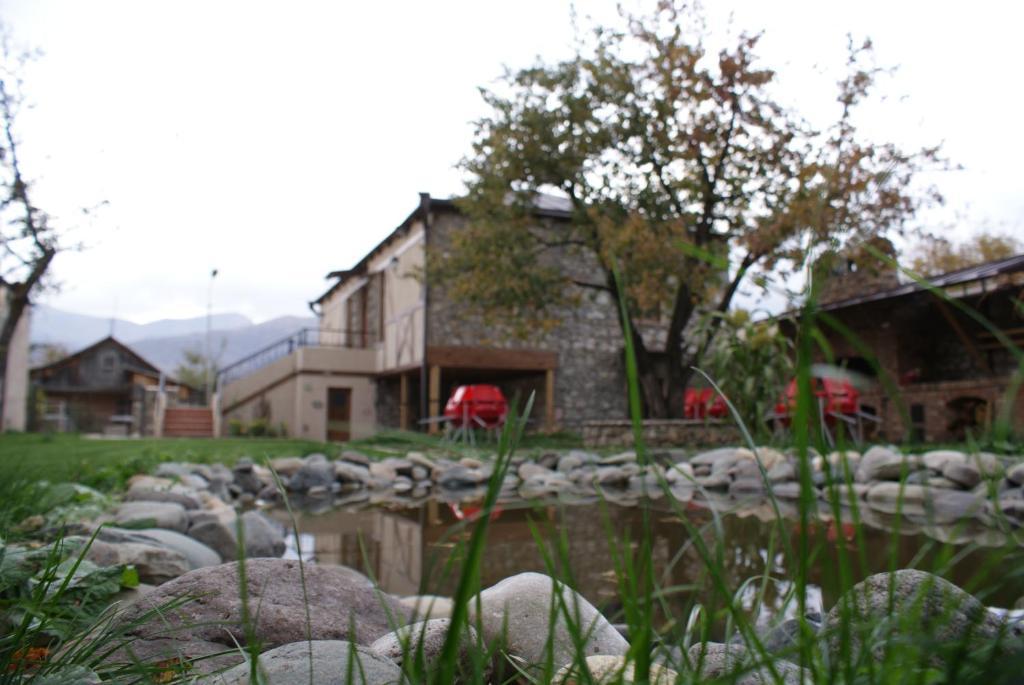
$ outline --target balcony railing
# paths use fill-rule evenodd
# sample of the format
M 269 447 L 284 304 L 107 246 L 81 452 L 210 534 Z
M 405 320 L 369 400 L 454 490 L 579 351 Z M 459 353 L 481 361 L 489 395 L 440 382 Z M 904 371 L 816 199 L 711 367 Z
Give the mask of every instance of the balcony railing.
M 369 334 L 363 331 L 347 331 L 312 328 L 304 328 L 253 353 L 221 369 L 217 377 L 217 387 L 223 387 L 228 383 L 235 381 L 292 354 L 297 349 L 307 347 L 328 347 L 358 349 L 366 349 L 376 342 Z

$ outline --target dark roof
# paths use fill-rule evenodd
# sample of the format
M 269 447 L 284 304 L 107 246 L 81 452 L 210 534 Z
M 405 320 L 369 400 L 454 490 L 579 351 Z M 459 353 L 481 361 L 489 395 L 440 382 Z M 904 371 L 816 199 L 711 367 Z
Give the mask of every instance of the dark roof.
M 31 374 L 36 374 L 65 366 L 78 359 L 92 352 L 103 345 L 112 344 L 135 358 L 141 364 L 137 365 L 126 365 L 127 369 L 137 373 L 149 374 L 158 377 L 163 373 L 160 369 L 146 360 L 140 355 L 129 347 L 112 336 L 108 336 L 64 358 L 52 363 L 31 369 Z M 180 384 L 168 375 L 164 374 L 166 380 L 174 384 Z
M 351 277 L 365 273 L 369 262 L 377 253 L 398 238 L 408 233 L 414 221 L 433 209 L 458 213 L 457 198 L 431 198 L 429 193 L 420 193 L 420 205 L 408 215 L 404 221 L 370 251 L 354 266 L 350 269 L 332 271 L 326 275 L 327 279 L 339 279 L 330 288 L 315 300 L 309 302 L 310 308 L 321 303 L 332 294 Z M 569 218 L 573 208 L 570 199 L 548 194 L 537 193 L 534 212 L 537 216 L 561 219 Z
M 927 290 L 931 288 L 952 289 L 955 297 L 957 286 L 963 286 L 963 291 L 959 296 L 965 296 L 979 292 L 988 292 L 987 281 L 992 278 L 1011 273 L 1024 272 L 1024 254 L 956 270 L 939 275 L 927 277 L 923 282 L 913 281 L 894 287 L 871 293 L 857 295 L 820 306 L 822 310 L 834 310 L 871 302 L 895 298 Z M 980 283 L 982 287 L 969 290 L 966 286 Z

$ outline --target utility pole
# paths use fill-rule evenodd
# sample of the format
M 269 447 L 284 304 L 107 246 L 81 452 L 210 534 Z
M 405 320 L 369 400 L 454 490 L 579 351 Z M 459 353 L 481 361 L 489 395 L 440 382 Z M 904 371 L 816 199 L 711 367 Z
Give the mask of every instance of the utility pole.
M 212 398 L 212 344 L 211 340 L 212 330 L 212 296 L 214 280 L 219 271 L 215 268 L 211 271 L 208 289 L 205 346 L 204 363 L 205 395 L 205 401 L 207 406 L 211 406 Z

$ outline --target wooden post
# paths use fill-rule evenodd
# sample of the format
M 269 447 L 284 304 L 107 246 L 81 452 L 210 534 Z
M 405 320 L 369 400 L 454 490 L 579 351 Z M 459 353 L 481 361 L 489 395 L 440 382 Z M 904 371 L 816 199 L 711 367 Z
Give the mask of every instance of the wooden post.
M 555 431 L 555 373 L 553 369 L 548 369 L 545 373 L 545 430 L 550 433 Z
M 409 429 L 409 384 L 407 374 L 403 373 L 400 375 L 399 402 L 399 428 L 404 431 Z
M 441 411 L 440 401 L 441 385 L 441 367 L 437 365 L 432 365 L 429 370 L 429 415 L 431 418 L 439 416 Z M 440 431 L 440 423 L 433 422 L 429 424 L 428 433 L 437 435 Z

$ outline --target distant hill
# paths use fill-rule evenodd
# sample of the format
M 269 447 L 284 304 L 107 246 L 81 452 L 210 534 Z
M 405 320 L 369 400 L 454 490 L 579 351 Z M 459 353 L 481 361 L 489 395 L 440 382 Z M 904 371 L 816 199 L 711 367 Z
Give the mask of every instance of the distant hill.
M 121 319 L 112 319 L 68 312 L 44 305 L 37 305 L 32 308 L 31 321 L 31 343 L 36 344 L 60 344 L 72 352 L 95 342 L 109 335 L 113 326 L 114 337 L 128 345 L 143 339 L 186 335 L 194 333 L 206 333 L 206 316 L 183 319 L 166 319 L 144 324 L 139 324 Z M 252 321 L 243 315 L 235 313 L 214 314 L 211 318 L 211 328 L 218 330 L 229 330 L 252 326 Z
M 169 374 L 173 374 L 187 350 L 204 351 L 206 342 L 206 316 L 188 319 L 164 320 L 143 324 L 116 319 L 113 327 L 114 337 L 130 346 L 144 358 Z M 213 314 L 211 321 L 211 354 L 223 367 L 305 327 L 317 327 L 317 318 L 287 316 L 256 324 L 240 313 Z M 31 341 L 34 347 L 32 366 L 43 364 L 41 347 L 57 344 L 72 353 L 110 335 L 111 320 L 73 313 L 38 304 L 33 310 L 31 324 Z
M 313 317 L 303 317 L 285 316 L 262 323 L 226 330 L 214 330 L 211 334 L 211 354 L 221 368 L 226 366 L 306 327 L 317 327 L 317 319 Z M 190 350 L 204 351 L 206 338 L 204 331 L 183 335 L 145 339 L 132 343 L 131 347 L 147 360 L 168 373 L 172 373 L 181 362 L 185 351 Z

